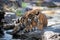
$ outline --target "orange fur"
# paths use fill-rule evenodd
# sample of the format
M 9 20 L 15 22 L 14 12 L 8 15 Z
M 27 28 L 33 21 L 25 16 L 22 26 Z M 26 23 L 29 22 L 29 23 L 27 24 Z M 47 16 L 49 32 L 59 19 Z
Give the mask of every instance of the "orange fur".
M 40 10 L 38 9 L 34 10 L 31 10 L 25 13 L 25 15 L 22 15 L 26 18 L 22 18 L 19 23 L 22 23 L 22 25 L 25 21 L 26 27 L 23 29 L 27 31 L 29 30 L 32 30 L 32 28 L 36 27 L 40 30 L 43 30 L 44 27 L 47 27 L 47 22 L 48 24 L 47 18 L 44 14 L 40 13 Z M 35 19 L 32 19 L 32 21 L 28 26 L 28 19 L 30 14 L 32 15 L 34 15 L 30 17 L 32 18 L 34 16 L 34 17 L 38 17 L 37 21 L 38 20 L 40 21 L 37 22 L 33 20 Z M 17 29 L 15 26 L 14 30 L 18 30 Z M 38 15 L 36 15 L 37 13 Z M 39 14 L 38 13 L 39 11 Z M 18 29 L 19 29 L 19 28 L 18 27 Z M 15 28 L 16 28 L 16 29 L 15 29 Z
M 48 23 L 46 16 L 44 14 L 40 13 L 38 14 L 40 15 L 36 15 L 40 10 L 38 9 L 29 11 L 25 14 L 27 18 L 29 14 L 31 14 L 35 16 L 35 15 L 39 17 L 38 18 L 38 19 L 40 23 L 37 22 L 37 24 L 33 19 L 32 22 L 30 25 L 32 26 L 28 26 L 30 27 L 25 29 L 31 30 L 33 27 L 36 27 L 41 30 L 43 30 L 44 27 L 47 27 L 47 21 Z M 39 24 L 39 25 L 38 26 L 38 24 Z

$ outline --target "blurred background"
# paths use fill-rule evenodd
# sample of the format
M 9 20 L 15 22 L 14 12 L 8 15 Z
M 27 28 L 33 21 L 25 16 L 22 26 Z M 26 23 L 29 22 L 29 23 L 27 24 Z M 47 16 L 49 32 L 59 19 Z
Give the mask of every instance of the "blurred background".
M 4 10 L 6 12 L 14 12 L 19 16 L 25 12 L 27 10 L 25 9 L 31 8 L 32 9 L 39 8 L 41 10 L 45 10 L 43 11 L 48 10 L 54 10 L 55 12 L 55 9 L 59 9 L 60 5 L 60 0 L 0 0 L 0 10 Z

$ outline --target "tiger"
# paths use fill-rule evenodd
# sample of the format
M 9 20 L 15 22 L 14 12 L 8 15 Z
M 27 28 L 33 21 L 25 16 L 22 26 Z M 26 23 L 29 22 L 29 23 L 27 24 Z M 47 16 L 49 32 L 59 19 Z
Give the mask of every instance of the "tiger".
M 29 30 L 29 32 L 32 31 L 33 28 L 36 27 L 40 30 L 43 30 L 44 27 L 47 27 L 48 21 L 47 22 L 47 17 L 42 13 L 41 13 L 39 9 L 34 9 L 36 10 L 31 10 L 25 13 L 26 14 L 21 17 L 21 20 L 18 21 L 20 22 L 18 22 L 20 26 L 16 26 L 13 30 L 12 34 L 13 33 L 17 33 L 15 32 L 19 33 L 16 31 L 20 31 L 22 27 L 22 31 L 23 30 L 28 32 Z M 24 24 L 25 27 L 21 26 L 22 25 Z M 36 18 L 38 19 L 35 19 Z M 36 20 L 38 21 L 35 21 Z
M 28 17 L 25 15 L 24 15 L 20 17 L 22 18 L 18 21 L 17 19 L 16 23 L 20 25 L 15 25 L 15 27 L 13 29 L 12 34 L 15 34 L 19 32 L 17 31 L 21 31 L 19 30 L 24 29 L 22 28 L 24 24 L 25 27 L 24 28 L 25 30 L 23 31 L 28 31 L 28 29 L 31 29 L 27 27 L 31 25 L 28 25 Z M 25 12 L 27 13 L 29 12 Z M 29 14 L 27 14 L 27 15 L 28 15 Z

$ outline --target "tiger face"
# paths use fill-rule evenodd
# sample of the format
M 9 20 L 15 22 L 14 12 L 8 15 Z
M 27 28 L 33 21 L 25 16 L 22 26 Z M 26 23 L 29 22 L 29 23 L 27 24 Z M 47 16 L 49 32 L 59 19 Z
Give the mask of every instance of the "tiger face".
M 36 10 L 29 11 L 29 15 L 27 15 L 28 18 L 33 19 L 33 20 L 31 20 L 32 21 L 31 24 L 30 24 L 31 26 L 29 26 L 29 28 L 26 28 L 26 29 L 31 30 L 32 28 L 37 27 L 39 30 L 43 30 L 44 27 L 47 27 L 47 23 L 49 22 L 47 21 L 47 17 L 43 14 L 40 12 L 40 10 L 36 9 Z M 34 20 L 35 17 L 37 18 L 37 22 Z M 26 14 L 28 14 L 27 12 Z M 33 17 L 33 16 L 35 16 Z M 29 29 L 30 28 L 30 29 Z

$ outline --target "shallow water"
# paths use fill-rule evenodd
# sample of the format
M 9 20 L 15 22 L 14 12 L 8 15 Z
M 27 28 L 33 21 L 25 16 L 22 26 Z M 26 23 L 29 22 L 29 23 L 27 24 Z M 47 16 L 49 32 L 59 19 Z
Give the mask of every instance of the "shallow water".
M 56 25 L 49 27 L 43 30 L 48 31 L 52 31 L 56 33 L 60 33 L 60 24 Z
M 4 33 L 3 37 L 0 38 L 0 40 L 11 40 L 12 39 L 12 35 L 7 34 L 5 30 Z

